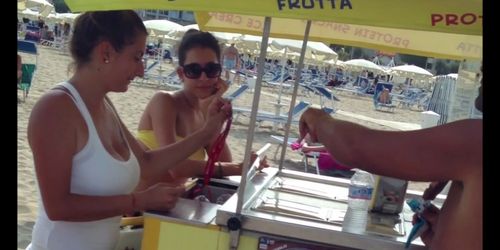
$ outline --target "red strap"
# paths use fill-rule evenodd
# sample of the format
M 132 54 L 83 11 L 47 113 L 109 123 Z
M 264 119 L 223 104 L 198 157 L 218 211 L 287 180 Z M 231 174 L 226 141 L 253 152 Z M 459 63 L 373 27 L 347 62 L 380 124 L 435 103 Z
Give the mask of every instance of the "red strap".
M 226 122 L 225 127 L 222 133 L 217 137 L 211 150 L 208 155 L 208 159 L 204 171 L 204 180 L 203 185 L 195 190 L 194 193 L 201 194 L 204 188 L 206 188 L 209 201 L 211 198 L 211 192 L 209 188 L 208 189 L 208 184 L 212 176 L 215 167 L 215 163 L 218 159 L 224 147 L 227 136 L 232 123 L 232 112 Z
M 215 168 L 215 164 L 219 157 L 224 147 L 226 139 L 230 129 L 232 121 L 232 116 L 231 114 L 226 122 L 225 127 L 222 133 L 217 137 L 211 150 L 208 155 L 208 158 L 204 173 L 204 186 L 207 186 L 213 174 L 214 168 Z

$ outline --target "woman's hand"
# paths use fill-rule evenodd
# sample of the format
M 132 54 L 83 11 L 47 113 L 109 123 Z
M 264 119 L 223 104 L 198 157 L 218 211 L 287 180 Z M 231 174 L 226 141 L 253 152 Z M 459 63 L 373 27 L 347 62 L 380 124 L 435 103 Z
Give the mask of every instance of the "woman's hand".
M 174 207 L 180 195 L 181 195 L 185 192 L 184 186 L 180 185 L 174 185 L 166 183 L 158 183 L 154 185 L 143 191 L 134 193 L 133 196 L 135 196 L 135 209 L 140 210 L 145 210 L 149 209 L 158 210 L 168 210 Z
M 259 165 L 257 169 L 260 171 L 261 170 L 270 166 L 269 165 L 267 162 L 267 157 L 266 155 L 260 159 Z M 252 164 L 259 156 L 254 152 L 256 151 L 252 151 L 251 154 L 250 164 Z M 239 165 L 242 170 L 243 167 L 243 162 L 239 164 Z
M 269 164 L 267 162 L 267 155 L 264 155 L 264 157 L 262 157 L 259 163 L 259 165 L 257 169 L 257 170 L 261 171 L 262 169 L 270 167 L 269 166 Z
M 210 137 L 212 138 L 221 131 L 221 128 L 225 120 L 227 120 L 232 114 L 232 107 L 230 101 L 224 99 L 220 97 L 217 98 L 213 99 L 208 107 L 207 112 L 207 118 L 203 129 L 213 136 Z
M 218 80 L 215 85 L 215 88 L 216 90 L 214 94 L 215 97 L 222 97 L 223 94 L 228 90 L 229 86 L 227 83 L 227 82 L 220 78 L 218 78 Z

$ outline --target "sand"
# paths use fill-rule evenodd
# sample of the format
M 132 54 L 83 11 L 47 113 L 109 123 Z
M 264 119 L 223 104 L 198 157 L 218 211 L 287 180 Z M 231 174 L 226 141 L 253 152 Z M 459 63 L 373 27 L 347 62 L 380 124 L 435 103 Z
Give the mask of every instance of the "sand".
M 68 54 L 52 49 L 39 46 L 38 66 L 29 95 L 26 101 L 18 104 L 18 249 L 24 249 L 31 240 L 31 233 L 37 213 L 38 205 L 38 189 L 34 170 L 32 154 L 28 144 L 26 131 L 30 113 L 34 105 L 41 95 L 58 83 L 65 80 L 69 77 L 67 69 L 71 60 Z M 346 93 L 334 92 L 341 101 L 335 103 L 335 107 L 338 111 L 333 115 L 338 118 L 358 123 L 371 128 L 386 130 L 404 130 L 417 128 L 420 121 L 420 111 L 395 108 L 394 113 L 375 111 L 370 97 L 361 97 Z M 136 80 L 126 93 L 113 93 L 109 95 L 124 122 L 131 131 L 135 132 L 140 116 L 148 101 L 156 91 L 167 89 L 153 82 L 144 82 L 140 80 Z M 235 161 L 242 161 L 244 154 L 248 131 L 248 118 L 240 117 L 232 126 L 228 139 Z M 254 143 L 253 148 L 258 149 L 270 141 L 270 135 L 283 135 L 284 131 L 279 129 L 272 131 L 272 123 L 264 123 L 254 132 Z M 259 103 L 259 109 L 274 112 L 274 107 L 270 102 L 277 102 L 279 89 L 263 86 Z M 285 168 L 304 171 L 300 156 L 297 153 L 287 149 L 286 158 L 283 163 Z M 253 99 L 253 94 L 248 91 L 234 101 L 233 106 L 250 107 Z M 314 95 L 306 96 L 300 90 L 297 99 L 319 104 L 319 97 Z M 276 167 L 279 163 L 272 158 L 276 149 L 276 143 L 267 152 L 271 166 Z M 427 184 L 421 183 L 410 183 L 410 189 L 423 190 Z M 285 103 L 291 99 L 290 90 L 282 94 L 282 102 Z M 292 125 L 291 136 L 297 136 L 298 128 Z M 228 92 L 232 92 L 238 87 L 237 83 L 231 85 Z M 168 69 L 166 73 L 174 69 L 169 63 L 162 66 Z M 23 62 L 28 62 L 34 58 L 23 55 Z M 311 166 L 308 170 L 311 174 L 314 170 Z M 18 91 L 18 95 L 20 98 L 22 92 Z M 284 107 L 281 112 L 286 112 Z

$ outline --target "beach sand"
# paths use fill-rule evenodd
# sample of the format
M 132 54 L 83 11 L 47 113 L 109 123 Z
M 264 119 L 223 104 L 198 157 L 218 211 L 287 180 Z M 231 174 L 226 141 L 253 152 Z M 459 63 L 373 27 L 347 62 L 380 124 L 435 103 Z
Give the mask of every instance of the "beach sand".
M 67 69 L 71 60 L 69 54 L 39 46 L 38 68 L 28 97 L 25 102 L 18 105 L 18 249 L 24 249 L 31 240 L 31 233 L 37 213 L 38 205 L 38 189 L 34 170 L 32 154 L 28 144 L 26 131 L 30 113 L 36 101 L 48 90 L 69 77 Z M 361 97 L 346 93 L 335 93 L 341 101 L 334 104 L 338 110 L 334 117 L 354 122 L 371 128 L 385 130 L 401 130 L 417 127 L 420 122 L 420 112 L 404 109 L 396 108 L 393 113 L 375 111 L 371 97 Z M 166 88 L 153 84 L 144 83 L 140 80 L 136 80 L 126 93 L 113 93 L 109 94 L 120 116 L 129 129 L 134 133 L 137 128 L 139 119 L 148 101 L 155 92 Z M 235 161 L 243 161 L 244 154 L 249 127 L 247 117 L 240 117 L 232 126 L 228 137 L 228 141 Z M 271 142 L 270 135 L 285 135 L 283 130 L 272 131 L 272 123 L 263 123 L 261 127 L 255 130 L 253 148 L 257 150 L 268 142 Z M 259 104 L 259 110 L 274 112 L 274 106 L 270 103 L 278 100 L 278 88 L 263 87 L 261 93 Z M 286 168 L 300 171 L 304 170 L 300 156 L 288 148 L 283 165 Z M 253 93 L 247 92 L 233 102 L 234 106 L 251 108 Z M 300 90 L 297 99 L 319 104 L 319 97 L 314 95 L 304 96 Z M 277 167 L 279 162 L 272 158 L 276 149 L 275 143 L 266 154 L 272 167 Z M 411 182 L 408 188 L 416 190 L 423 190 L 428 184 Z M 282 95 L 282 103 L 288 104 L 291 98 L 290 91 Z M 298 130 L 297 126 L 292 126 L 290 136 L 298 136 Z M 232 92 L 237 88 L 237 84 L 232 84 L 228 92 Z M 173 69 L 170 64 L 164 64 L 163 67 Z M 23 62 L 29 61 L 29 58 L 23 58 Z M 307 172 L 314 172 L 312 166 Z M 288 106 L 282 109 L 283 114 Z M 17 95 L 21 97 L 20 90 Z

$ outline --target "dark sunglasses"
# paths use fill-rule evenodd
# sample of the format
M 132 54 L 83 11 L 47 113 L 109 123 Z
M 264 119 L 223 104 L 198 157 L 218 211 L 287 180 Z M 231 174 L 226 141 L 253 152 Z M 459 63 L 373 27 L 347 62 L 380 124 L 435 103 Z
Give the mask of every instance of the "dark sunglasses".
M 206 72 L 205 73 L 208 78 L 216 78 L 220 76 L 221 74 L 222 69 L 221 64 L 217 63 L 210 62 L 205 65 L 203 68 L 200 64 L 196 63 L 187 64 L 183 66 L 184 75 L 188 78 L 193 79 L 197 79 L 201 76 L 202 72 Z

